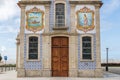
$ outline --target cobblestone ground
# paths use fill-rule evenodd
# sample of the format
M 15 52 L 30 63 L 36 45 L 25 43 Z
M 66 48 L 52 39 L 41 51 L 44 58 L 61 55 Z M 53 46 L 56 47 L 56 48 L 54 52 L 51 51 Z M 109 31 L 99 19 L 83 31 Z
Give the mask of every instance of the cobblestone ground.
M 16 71 L 7 71 L 9 72 L 4 72 L 0 73 L 0 80 L 120 80 L 120 75 L 115 74 L 106 72 L 104 72 L 104 77 L 102 78 L 70 78 L 56 77 L 58 78 L 53 77 L 49 78 L 43 77 L 29 78 L 28 77 L 26 78 L 17 78 L 16 75 Z

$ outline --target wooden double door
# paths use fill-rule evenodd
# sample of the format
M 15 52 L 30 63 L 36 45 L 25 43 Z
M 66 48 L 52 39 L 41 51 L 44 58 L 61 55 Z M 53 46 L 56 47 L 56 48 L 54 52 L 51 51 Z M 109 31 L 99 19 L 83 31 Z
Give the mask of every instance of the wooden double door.
M 52 40 L 52 60 L 51 58 L 52 62 L 51 60 L 52 64 L 51 63 L 52 67 L 51 65 L 52 68 L 52 76 L 55 77 L 67 77 L 69 72 L 69 38 L 67 37 L 53 37 Z

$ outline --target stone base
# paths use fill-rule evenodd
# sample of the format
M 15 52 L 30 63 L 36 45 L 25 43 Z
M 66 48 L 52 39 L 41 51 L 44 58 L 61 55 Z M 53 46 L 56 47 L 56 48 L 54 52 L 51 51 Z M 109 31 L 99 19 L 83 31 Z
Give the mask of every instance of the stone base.
M 25 77 L 25 70 L 23 69 L 19 69 L 18 67 L 17 72 L 17 77 Z
M 78 77 L 103 77 L 103 73 L 102 69 L 96 69 L 94 70 L 79 70 L 78 73 Z
M 78 75 L 77 71 L 78 72 L 75 68 L 75 70 L 73 69 L 74 70 L 69 70 L 69 77 L 77 77 Z
M 42 77 L 51 77 L 51 71 L 49 70 L 43 70 L 42 73 Z
M 21 69 L 17 69 L 17 77 L 51 77 L 51 71 L 49 70 L 27 70 Z
M 74 70 L 69 70 L 69 77 L 103 77 L 103 71 L 100 67 L 99 69 L 91 70 L 80 70 L 78 71 L 75 69 L 76 70 L 72 69 Z M 48 69 L 44 70 L 30 70 L 18 69 L 17 77 L 51 77 L 51 70 L 46 70 Z
M 99 68 L 95 70 L 95 77 L 103 77 L 103 69 L 101 68 Z
M 40 70 L 26 70 L 25 73 L 26 75 L 24 76 L 29 77 L 42 77 L 42 71 Z

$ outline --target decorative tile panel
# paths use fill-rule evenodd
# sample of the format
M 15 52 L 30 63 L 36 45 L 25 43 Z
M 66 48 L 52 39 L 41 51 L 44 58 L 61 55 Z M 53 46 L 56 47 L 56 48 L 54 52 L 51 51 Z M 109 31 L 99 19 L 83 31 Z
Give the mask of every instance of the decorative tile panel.
M 28 28 L 27 24 L 28 26 L 27 22 L 28 24 L 27 19 L 27 18 L 31 20 L 31 18 L 29 18 L 31 15 L 30 14 L 28 15 L 27 13 L 31 13 L 32 15 L 33 16 L 36 16 L 40 18 L 41 16 L 39 15 L 41 15 L 40 11 L 42 11 L 42 13 L 46 13 L 45 12 L 45 8 L 44 5 L 36 5 L 32 4 L 34 5 L 26 5 L 25 11 L 26 11 L 26 17 L 25 15 L 26 21 L 25 23 L 26 25 L 25 33 L 35 33 L 33 32 L 38 33 L 40 34 L 44 32 L 45 19 L 43 18 L 45 18 L 44 14 L 42 16 L 42 20 L 39 22 L 42 22 L 41 30 L 39 25 L 39 27 L 34 27 L 38 25 L 38 22 L 37 18 L 35 17 L 34 17 L 35 19 L 35 21 L 31 22 L 33 24 L 31 25 L 32 27 L 29 26 Z M 32 12 L 38 12 L 38 11 L 40 12 L 36 15 Z M 35 25 L 36 23 L 37 25 Z M 33 15 L 33 14 L 34 14 L 35 15 Z M 39 28 L 39 29 L 38 30 L 38 28 Z M 33 18 L 33 17 L 32 17 L 32 18 Z
M 78 69 L 81 70 L 94 70 L 96 67 L 96 35 L 95 34 L 91 34 L 93 35 L 93 41 L 94 39 L 93 43 L 94 47 L 93 48 L 94 54 L 93 52 L 94 56 L 94 61 L 80 61 L 80 53 L 81 55 L 80 51 L 80 47 L 81 49 L 80 44 L 81 44 L 80 41 L 80 37 L 81 35 L 79 33 L 78 38 Z

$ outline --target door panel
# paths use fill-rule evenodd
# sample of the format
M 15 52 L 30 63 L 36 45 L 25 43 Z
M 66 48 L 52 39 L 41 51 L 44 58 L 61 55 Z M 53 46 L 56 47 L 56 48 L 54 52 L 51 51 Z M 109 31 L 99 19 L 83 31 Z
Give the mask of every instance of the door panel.
M 60 71 L 60 56 L 59 58 L 60 54 L 59 50 L 61 49 L 53 47 L 52 50 L 53 51 L 52 58 L 52 66 L 53 74 L 58 76 L 60 74 L 58 74 Z
M 61 50 L 61 57 L 68 57 L 68 48 L 61 48 L 60 52 Z
M 52 41 L 52 47 L 58 46 L 57 47 L 59 46 L 60 48 L 60 42 L 61 42 L 59 38 L 54 38 Z
M 64 46 L 68 47 L 68 38 L 61 38 L 61 47 L 65 47 Z
M 59 76 L 63 77 L 67 77 L 68 76 L 69 68 L 69 63 L 68 48 L 68 38 L 66 37 L 55 37 L 53 38 L 52 39 L 52 65 L 51 63 L 52 67 L 52 76 L 57 77 L 61 77 Z

